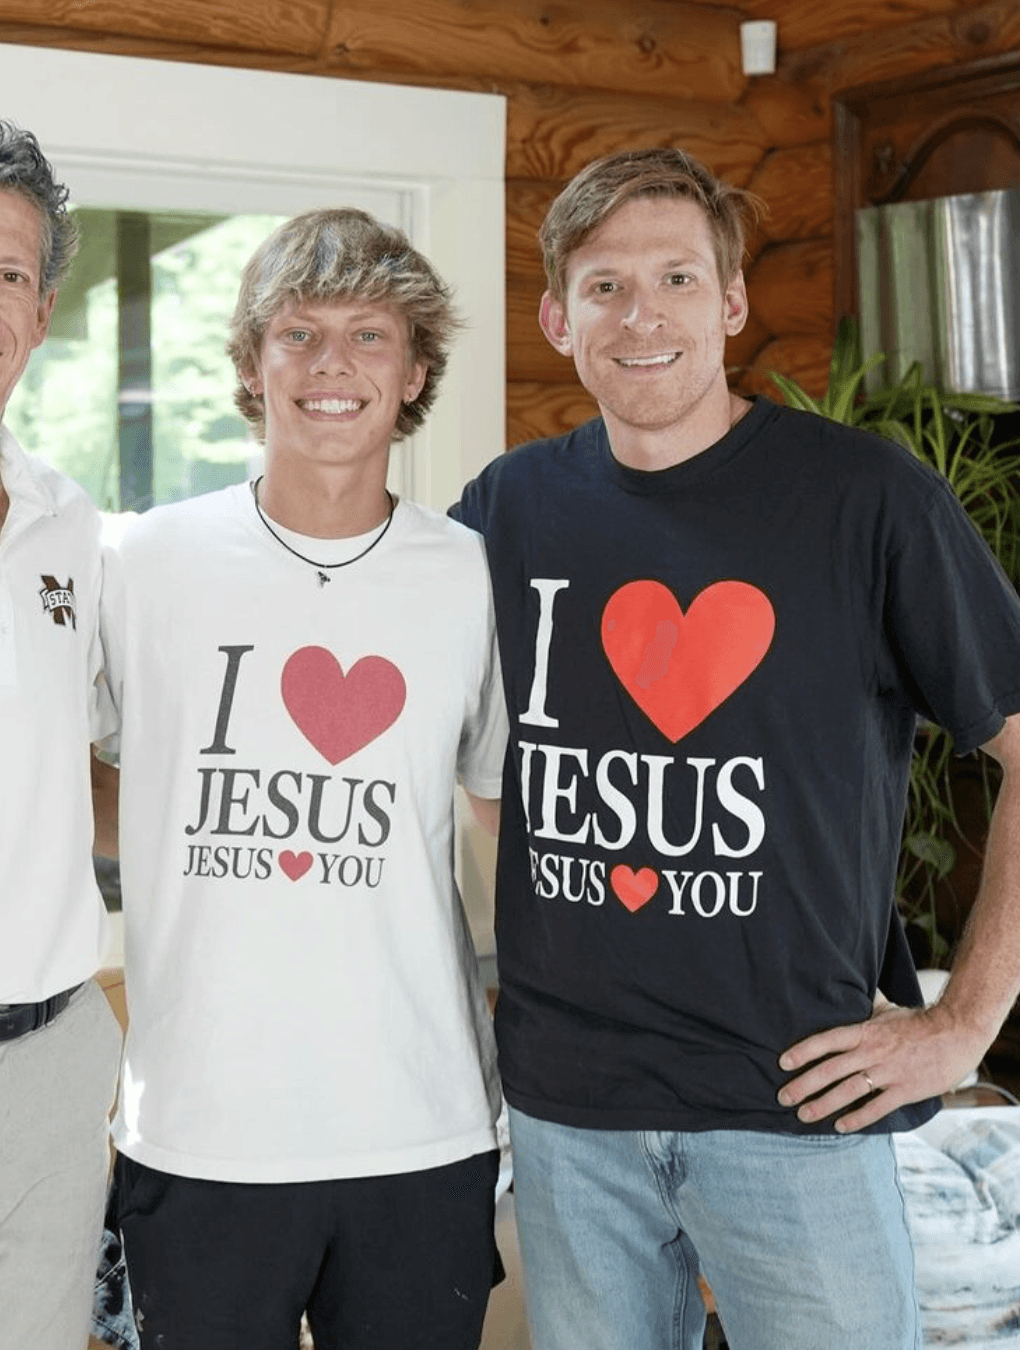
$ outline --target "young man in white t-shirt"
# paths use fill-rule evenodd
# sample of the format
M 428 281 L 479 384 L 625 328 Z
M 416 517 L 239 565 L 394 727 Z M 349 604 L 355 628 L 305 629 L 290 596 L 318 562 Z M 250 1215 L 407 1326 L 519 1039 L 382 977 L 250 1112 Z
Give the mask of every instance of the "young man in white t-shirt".
M 115 694 L 121 710 L 121 856 L 130 1027 L 115 1131 L 122 1232 L 142 1345 L 207 1350 L 293 1350 L 305 1311 L 319 1350 L 474 1350 L 496 1264 L 492 1230 L 499 1090 L 489 1016 L 453 874 L 453 794 L 458 778 L 493 829 L 506 735 L 487 571 L 479 536 L 385 488 L 390 443 L 420 425 L 434 398 L 456 322 L 447 288 L 404 236 L 356 210 L 306 212 L 274 233 L 245 268 L 229 346 L 239 376 L 238 405 L 265 443 L 265 473 L 255 482 L 147 513 L 123 539 L 105 603 Z

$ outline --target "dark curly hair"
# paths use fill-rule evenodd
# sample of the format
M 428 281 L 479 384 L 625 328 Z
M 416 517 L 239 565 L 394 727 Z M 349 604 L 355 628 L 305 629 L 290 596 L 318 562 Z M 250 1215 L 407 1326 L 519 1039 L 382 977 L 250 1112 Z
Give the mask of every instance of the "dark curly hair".
M 60 286 L 67 274 L 78 247 L 78 228 L 67 208 L 69 189 L 54 180 L 52 167 L 43 154 L 35 135 L 6 120 L 0 119 L 0 188 L 16 192 L 35 205 L 40 217 L 40 270 L 39 293 L 41 299 Z

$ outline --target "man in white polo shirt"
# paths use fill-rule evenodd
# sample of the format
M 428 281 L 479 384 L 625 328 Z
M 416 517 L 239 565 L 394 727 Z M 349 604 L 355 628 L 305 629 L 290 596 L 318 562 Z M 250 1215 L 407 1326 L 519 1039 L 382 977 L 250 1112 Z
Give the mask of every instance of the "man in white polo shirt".
M 0 422 L 0 737 L 5 767 L 0 785 L 0 1347 L 71 1350 L 86 1344 L 101 1230 L 108 1161 L 107 1114 L 112 1101 L 120 1052 L 120 1032 L 100 987 L 91 980 L 102 955 L 105 915 L 92 870 L 93 821 L 89 780 L 90 741 L 103 733 L 97 678 L 102 665 L 97 619 L 101 572 L 98 515 L 82 490 L 23 450 Z M 56 293 L 76 250 L 76 229 L 66 210 L 67 189 L 58 184 L 32 133 L 0 121 L 0 418 L 34 348 L 45 338 Z

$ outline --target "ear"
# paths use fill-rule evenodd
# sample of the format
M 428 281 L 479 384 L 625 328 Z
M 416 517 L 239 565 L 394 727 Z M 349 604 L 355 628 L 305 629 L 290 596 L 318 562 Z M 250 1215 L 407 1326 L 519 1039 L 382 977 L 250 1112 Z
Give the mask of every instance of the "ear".
M 728 336 L 734 336 L 740 332 L 746 324 L 748 316 L 748 304 L 744 279 L 742 271 L 738 271 L 725 289 L 724 296 L 724 327 Z
M 543 332 L 547 339 L 557 352 L 566 357 L 573 355 L 573 346 L 565 306 L 547 290 L 543 295 L 539 310 L 539 322 Z
M 37 307 L 36 328 L 31 344 L 33 348 L 40 346 L 48 334 L 53 309 L 57 296 L 57 290 L 51 290 L 44 299 L 40 301 Z
M 257 397 L 263 393 L 263 383 L 260 371 L 257 366 L 255 368 L 238 372 L 240 380 L 245 386 L 250 394 Z
M 425 381 L 428 369 L 428 363 L 417 361 L 412 363 L 404 391 L 403 403 L 413 403 L 421 392 Z

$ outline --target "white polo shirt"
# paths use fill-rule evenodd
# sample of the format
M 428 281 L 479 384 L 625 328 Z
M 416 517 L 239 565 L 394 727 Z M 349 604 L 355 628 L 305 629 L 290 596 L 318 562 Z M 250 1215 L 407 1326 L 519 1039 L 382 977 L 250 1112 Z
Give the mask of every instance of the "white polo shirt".
M 99 515 L 83 490 L 56 471 L 24 452 L 9 431 L 0 425 L 0 476 L 11 502 L 0 536 L 0 929 L 0 1003 L 38 1002 L 93 975 L 103 953 L 106 917 L 92 869 L 93 827 L 89 770 L 90 742 L 111 731 L 108 704 L 95 684 L 103 663 L 97 617 L 102 569 Z

